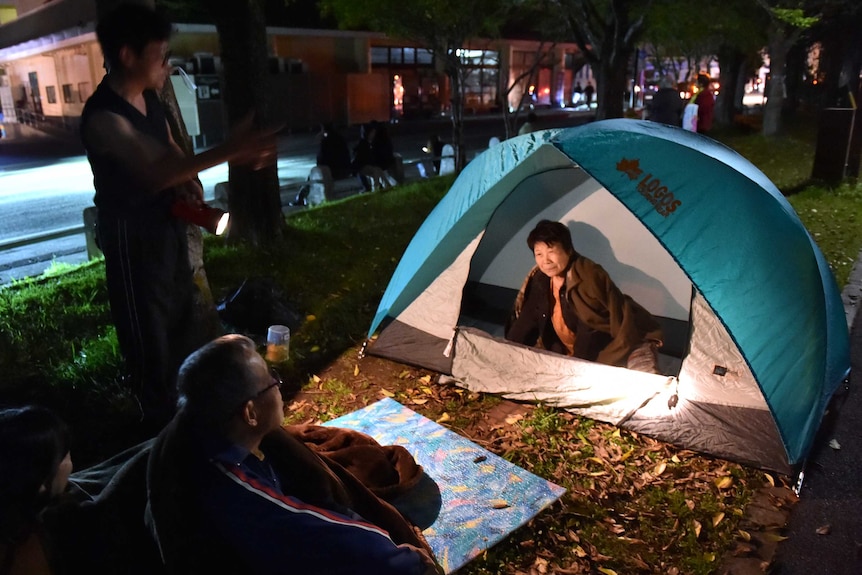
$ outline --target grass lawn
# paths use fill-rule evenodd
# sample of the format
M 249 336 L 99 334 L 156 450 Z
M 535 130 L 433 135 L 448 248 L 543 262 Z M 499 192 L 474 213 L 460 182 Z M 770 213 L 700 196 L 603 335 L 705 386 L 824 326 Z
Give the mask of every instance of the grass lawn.
M 416 229 L 451 185 L 451 178 L 436 178 L 377 194 L 359 195 L 289 217 L 285 241 L 260 249 L 227 245 L 220 239 L 208 238 L 205 251 L 207 274 L 217 299 L 231 293 L 246 277 L 270 277 L 305 320 L 291 339 L 291 363 L 285 375 L 303 387 L 286 414 L 289 421 L 324 421 L 388 395 L 520 465 L 569 489 L 564 499 L 467 567 L 461 573 L 664 573 L 712 574 L 727 555 L 753 545 L 743 512 L 754 493 L 786 479 L 689 452 L 606 425 L 540 406 L 525 407 L 498 426 L 483 424 L 485 414 L 501 408 L 501 399 L 434 384 L 433 373 L 371 358 L 355 359 L 389 277 Z M 139 439 L 134 402 L 120 383 L 121 362 L 109 316 L 102 263 L 98 262 L 18 283 L 0 290 L 0 390 L 5 403 L 39 402 L 55 408 L 70 424 L 77 438 L 74 454 L 79 467 L 94 462 Z M 783 190 L 830 262 L 839 286 L 844 285 L 862 244 L 862 188 L 854 184 L 831 190 L 807 184 L 813 153 L 813 126 L 800 121 L 784 138 L 772 140 L 734 130 L 716 134 L 717 138 L 744 154 Z

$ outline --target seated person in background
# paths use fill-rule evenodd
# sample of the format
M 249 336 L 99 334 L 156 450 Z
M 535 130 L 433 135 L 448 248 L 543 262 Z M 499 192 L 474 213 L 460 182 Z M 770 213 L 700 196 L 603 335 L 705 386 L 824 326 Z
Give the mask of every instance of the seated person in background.
M 318 166 L 327 166 L 330 170 L 333 179 L 343 179 L 349 177 L 352 173 L 350 152 L 348 144 L 339 131 L 335 129 L 332 124 L 326 123 L 321 128 L 321 137 L 319 149 L 316 160 Z
M 365 190 L 370 191 L 392 187 L 383 169 L 378 166 L 373 147 L 377 132 L 377 124 L 372 122 L 361 127 L 360 134 L 360 140 L 354 149 L 354 154 L 352 162 L 352 168 L 358 175 Z
M 527 116 L 526 121 L 520 128 L 517 135 L 522 135 L 527 134 L 533 132 L 537 130 L 537 124 L 538 120 L 537 116 L 534 112 L 530 112 Z
M 393 170 L 395 163 L 394 146 L 386 124 L 378 122 L 373 122 L 374 130 L 374 134 L 371 140 L 372 151 L 374 159 L 373 164 L 386 172 Z
M 41 515 L 45 508 L 65 491 L 72 466 L 68 428 L 61 419 L 47 409 L 35 406 L 0 409 L 0 572 L 4 575 L 42 575 L 60 571 L 57 558 L 50 553 L 53 544 L 42 522 Z
M 126 575 L 157 575 L 163 572 L 157 551 L 144 522 L 146 495 L 144 480 L 150 441 L 132 447 L 99 464 L 72 475 L 69 432 L 65 423 L 50 410 L 37 406 L 0 409 L 0 574 L 5 575 L 48 575 L 52 573 L 122 573 Z
M 528 275 L 516 299 L 512 315 L 506 329 L 505 339 L 592 361 L 658 374 L 657 349 L 661 345 L 662 333 L 659 325 L 648 311 L 620 291 L 603 268 L 575 251 L 568 228 L 561 223 L 542 219 L 528 235 L 527 244 L 534 254 L 537 265 Z
M 148 480 L 151 524 L 169 573 L 237 572 L 242 573 L 413 574 L 421 575 L 439 572 L 422 534 L 387 503 L 376 497 L 351 474 L 332 461 L 321 457 L 282 428 L 283 406 L 279 380 L 275 380 L 250 338 L 230 334 L 213 341 L 189 356 L 181 367 L 178 382 L 178 414 L 157 439 L 149 461 Z

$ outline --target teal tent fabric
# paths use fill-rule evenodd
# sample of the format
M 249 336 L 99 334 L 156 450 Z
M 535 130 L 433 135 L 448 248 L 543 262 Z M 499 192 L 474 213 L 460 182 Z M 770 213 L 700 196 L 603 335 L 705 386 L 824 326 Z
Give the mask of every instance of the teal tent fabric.
M 643 223 L 674 258 L 726 328 L 752 372 L 773 415 L 791 465 L 801 462 L 808 451 L 829 399 L 849 370 L 849 337 L 840 294 L 826 260 L 783 195 L 756 167 L 732 150 L 704 136 L 655 123 L 632 120 L 607 120 L 568 130 L 539 132 L 505 141 L 471 162 L 417 232 L 394 274 L 369 331 L 371 336 L 385 318 L 394 318 L 429 285 L 486 226 L 495 209 L 517 183 L 526 176 L 565 165 L 577 165 L 600 183 Z

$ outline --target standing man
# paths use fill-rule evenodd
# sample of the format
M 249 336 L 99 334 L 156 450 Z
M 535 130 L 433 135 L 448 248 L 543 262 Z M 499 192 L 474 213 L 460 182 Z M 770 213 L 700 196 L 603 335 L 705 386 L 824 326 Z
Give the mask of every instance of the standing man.
M 171 137 L 165 113 L 156 95 L 169 75 L 171 24 L 155 11 L 137 4 L 122 4 L 104 18 L 97 26 L 97 36 L 103 53 L 107 74 L 84 107 L 81 124 L 82 138 L 94 176 L 95 204 L 98 210 L 97 237 L 105 257 L 108 294 L 113 318 L 133 392 L 140 402 L 145 425 L 153 431 L 166 423 L 174 412 L 175 376 L 181 360 L 206 339 L 192 320 L 195 285 L 188 260 L 185 222 L 171 215 L 174 202 L 201 203 L 204 195 L 196 179 L 198 171 L 228 161 L 259 166 L 275 160 L 275 135 L 252 130 L 250 115 L 225 144 L 188 158 Z

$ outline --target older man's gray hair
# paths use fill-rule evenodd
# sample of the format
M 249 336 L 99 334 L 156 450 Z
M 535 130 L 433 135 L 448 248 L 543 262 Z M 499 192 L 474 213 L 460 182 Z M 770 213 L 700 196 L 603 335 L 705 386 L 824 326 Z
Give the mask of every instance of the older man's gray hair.
M 185 360 L 180 368 L 178 378 L 178 408 L 181 416 L 187 418 L 193 426 L 219 432 L 224 429 L 246 400 L 253 396 L 255 391 L 254 380 L 249 366 L 250 360 L 257 352 L 255 345 L 252 340 L 244 336 L 231 334 L 219 338 L 205 345 L 193 353 Z

